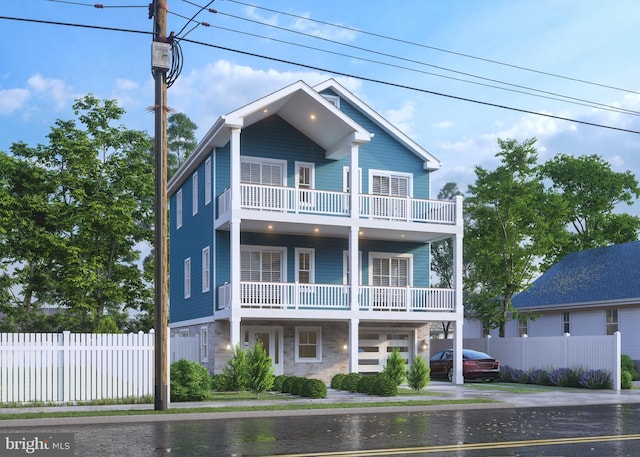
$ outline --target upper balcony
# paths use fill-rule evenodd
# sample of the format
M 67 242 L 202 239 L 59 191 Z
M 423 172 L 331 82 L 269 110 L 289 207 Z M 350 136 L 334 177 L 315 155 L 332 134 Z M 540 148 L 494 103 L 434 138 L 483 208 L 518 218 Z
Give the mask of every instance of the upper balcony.
M 300 189 L 289 187 L 251 184 L 241 183 L 240 188 L 240 205 L 242 209 L 256 211 L 283 212 L 281 213 L 343 217 L 350 217 L 350 193 L 310 189 Z M 359 194 L 359 218 L 370 219 L 453 225 L 462 221 L 456 221 L 456 202 L 383 195 Z M 233 196 L 229 187 L 218 198 L 218 219 L 223 219 L 229 216 Z

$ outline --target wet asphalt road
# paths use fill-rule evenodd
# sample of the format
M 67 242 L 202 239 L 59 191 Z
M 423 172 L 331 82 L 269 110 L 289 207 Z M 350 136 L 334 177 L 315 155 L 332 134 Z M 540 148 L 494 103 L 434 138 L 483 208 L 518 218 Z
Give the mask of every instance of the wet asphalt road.
M 517 408 L 354 414 L 293 417 L 272 417 L 159 422 L 30 427 L 28 432 L 73 432 L 76 456 L 259 456 L 282 455 L 326 456 L 435 455 L 466 457 L 520 456 L 615 457 L 640 455 L 640 404 L 573 407 Z M 2 433 L 25 432 L 23 428 L 3 428 Z

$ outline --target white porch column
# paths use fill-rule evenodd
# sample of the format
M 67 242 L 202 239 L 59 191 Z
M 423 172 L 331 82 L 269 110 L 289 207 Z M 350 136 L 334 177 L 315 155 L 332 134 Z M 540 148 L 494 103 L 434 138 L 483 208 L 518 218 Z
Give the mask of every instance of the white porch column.
M 359 161 L 359 145 L 355 143 L 351 143 L 350 157 L 349 180 L 351 219 L 354 220 L 359 220 L 360 206 L 360 184 Z
M 242 341 L 240 331 L 240 327 L 241 319 L 232 317 L 230 321 L 230 334 L 229 341 L 232 348 Z
M 453 240 L 453 265 L 455 296 L 455 324 L 453 348 L 454 350 L 454 375 L 453 382 L 456 384 L 464 384 L 462 363 L 464 311 L 463 296 L 463 213 L 462 209 L 463 205 L 463 200 L 462 196 L 456 196 L 456 218 L 457 232 Z
M 350 302 L 350 308 L 353 313 L 359 310 L 359 279 L 360 275 L 359 268 L 360 268 L 359 261 L 359 228 L 352 226 L 349 233 L 349 280 Z
M 359 332 L 359 319 L 351 318 L 349 325 L 349 372 L 358 372 L 359 368 L 358 358 L 359 350 L 359 344 L 358 340 Z
M 351 212 L 351 225 L 349 235 L 349 275 L 350 297 L 350 309 L 354 312 L 359 309 L 359 304 L 358 300 L 359 294 L 359 280 L 360 276 L 359 267 L 359 215 L 360 211 L 359 198 L 360 183 L 359 166 L 359 149 L 358 144 L 352 142 L 350 153 L 349 183 Z
M 231 176 L 231 193 L 232 197 L 231 206 L 230 237 L 230 263 L 231 303 L 231 311 L 232 319 L 234 314 L 238 316 L 241 303 L 240 282 L 241 271 L 240 260 L 240 215 L 241 207 L 240 174 L 240 128 L 233 128 L 231 131 L 230 148 Z

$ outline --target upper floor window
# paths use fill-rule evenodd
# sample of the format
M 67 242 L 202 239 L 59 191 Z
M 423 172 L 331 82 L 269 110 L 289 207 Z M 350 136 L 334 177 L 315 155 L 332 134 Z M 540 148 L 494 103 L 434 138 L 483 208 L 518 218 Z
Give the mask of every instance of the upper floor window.
M 324 98 L 338 108 L 340 108 L 340 97 L 335 95 L 325 94 L 321 94 Z
M 183 221 L 183 208 L 182 189 L 177 190 L 176 199 L 176 228 L 178 229 L 182 227 Z
M 619 327 L 618 316 L 618 308 L 611 308 L 606 310 L 606 335 L 612 335 L 618 331 Z
M 184 262 L 184 298 L 187 299 L 191 297 L 191 258 L 187 258 Z
M 198 173 L 197 171 L 193 173 L 192 180 L 192 212 L 195 216 L 198 212 Z
M 278 160 L 266 160 L 258 158 L 241 157 L 241 182 L 246 183 L 282 186 L 284 182 L 284 171 L 286 167 L 286 161 Z
M 343 169 L 343 191 L 345 192 L 349 192 L 350 190 L 350 169 L 348 166 L 344 166 Z M 361 194 L 362 192 L 362 170 L 360 167 L 358 170 L 359 185 L 360 189 L 359 190 Z
M 314 273 L 314 257 L 315 251 L 311 249 L 296 248 L 295 252 L 296 256 L 296 262 L 295 266 L 296 276 L 296 282 L 304 284 L 311 284 L 315 282 Z
M 296 179 L 295 183 L 297 190 L 298 188 L 300 202 L 306 206 L 311 206 L 313 203 L 313 196 L 310 191 L 315 187 L 315 164 L 303 162 L 295 162 L 295 169 Z
M 207 158 L 205 161 L 205 205 L 211 204 L 212 196 L 212 175 L 211 162 L 211 158 Z
M 370 193 L 377 195 L 382 195 L 406 197 L 411 195 L 410 188 L 411 182 L 410 175 L 394 174 L 386 174 L 382 172 L 371 170 Z
M 202 292 L 204 293 L 210 291 L 210 249 L 207 245 L 202 251 Z
M 268 282 L 282 282 L 284 277 L 284 263 L 285 253 L 283 248 L 279 249 L 270 247 L 248 246 L 241 246 L 241 281 Z
M 397 256 L 392 254 L 372 253 L 371 258 L 372 271 L 371 276 L 371 284 L 375 286 L 396 287 L 407 287 L 410 283 L 410 258 L 405 255 Z

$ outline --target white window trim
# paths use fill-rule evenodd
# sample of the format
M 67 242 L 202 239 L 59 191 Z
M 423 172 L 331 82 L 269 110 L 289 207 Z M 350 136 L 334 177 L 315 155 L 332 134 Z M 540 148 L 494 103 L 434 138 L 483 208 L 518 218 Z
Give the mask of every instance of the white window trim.
M 299 254 L 304 253 L 309 253 L 310 257 L 309 284 L 315 284 L 315 249 L 309 248 L 295 248 L 295 282 L 299 282 L 299 267 L 300 269 L 299 260 Z
M 349 254 L 349 250 L 343 250 L 343 285 L 348 285 L 347 274 L 349 264 L 348 262 Z M 360 250 L 358 253 L 358 264 L 359 266 L 358 271 L 359 281 L 358 285 L 362 285 L 362 253 Z
M 195 171 L 192 176 L 192 213 L 194 216 L 197 215 L 198 211 L 198 173 L 199 172 Z
M 310 169 L 310 189 L 315 189 L 315 163 L 307 162 L 295 161 L 295 187 L 298 188 L 299 184 L 299 170 L 304 167 Z
M 210 264 L 211 260 L 210 253 L 210 247 L 208 246 L 202 249 L 202 292 L 205 293 L 210 291 Z
M 183 223 L 183 206 L 182 189 L 177 190 L 176 199 L 176 228 L 178 229 L 182 227 Z
M 343 166 L 343 192 L 349 192 L 349 184 L 350 186 L 349 179 L 348 179 L 350 167 L 348 166 Z M 362 168 L 358 168 L 359 176 L 359 194 L 362 194 L 362 188 L 363 184 L 362 179 Z
M 208 340 L 208 327 L 200 327 L 200 348 L 201 362 L 206 363 L 208 362 L 209 343 Z
M 404 172 L 394 172 L 386 170 L 382 170 L 370 169 L 368 177 L 368 193 L 371 194 L 373 193 L 373 176 L 398 177 L 407 178 L 407 187 L 408 198 L 413 198 L 413 174 Z
M 337 108 L 340 109 L 340 97 L 336 95 L 326 94 L 321 94 L 322 96 L 323 97 Z
M 191 258 L 189 257 L 184 260 L 184 298 L 188 300 L 191 296 Z
M 287 161 L 280 159 L 273 159 L 261 157 L 249 156 L 244 156 L 244 155 L 240 157 L 241 163 L 258 163 L 263 164 L 267 163 L 272 164 L 277 164 L 281 166 L 281 181 L 283 186 L 287 186 Z
M 322 362 L 322 328 L 318 326 L 311 327 L 302 326 L 298 327 L 295 327 L 295 363 L 317 363 Z M 315 331 L 317 334 L 317 346 L 316 357 L 312 358 L 302 357 L 299 356 L 299 335 L 300 331 L 313 332 Z
M 209 156 L 205 161 L 205 206 L 211 203 L 212 199 L 212 178 L 211 159 Z
M 373 258 L 383 258 L 387 259 L 398 258 L 408 258 L 408 269 L 407 276 L 408 274 L 407 283 L 408 281 L 407 287 L 413 287 L 413 254 L 401 253 L 375 252 L 370 252 L 368 258 L 368 284 L 371 285 L 373 284 Z
M 282 283 L 287 282 L 287 247 L 273 246 L 251 245 L 240 245 L 240 251 L 277 251 L 281 252 L 281 273 Z

